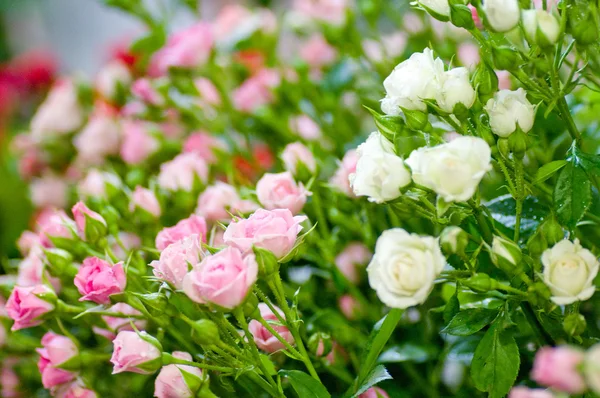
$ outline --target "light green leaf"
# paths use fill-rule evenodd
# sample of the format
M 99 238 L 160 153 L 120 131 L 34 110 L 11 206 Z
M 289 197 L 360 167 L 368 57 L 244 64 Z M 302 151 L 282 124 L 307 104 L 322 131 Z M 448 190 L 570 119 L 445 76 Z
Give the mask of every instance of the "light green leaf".
M 533 185 L 537 185 L 549 178 L 569 163 L 565 160 L 557 160 L 544 165 L 537 171 L 533 184 Z
M 352 398 L 357 397 L 366 391 L 373 386 L 380 382 L 385 380 L 392 379 L 391 376 L 383 365 L 378 365 L 371 371 L 363 383 L 358 389 L 352 397 Z
M 283 370 L 279 372 L 288 378 L 292 386 L 300 398 L 301 397 L 328 398 L 332 397 L 331 396 L 325 387 L 318 381 L 306 373 L 301 371 L 296 370 L 284 371 Z
M 498 314 L 498 310 L 494 309 L 476 308 L 461 311 L 456 314 L 445 328 L 440 332 L 458 336 L 467 336 L 475 333 L 479 331 L 495 319 Z
M 411 362 L 422 363 L 432 359 L 438 354 L 438 348 L 434 345 L 426 345 L 407 342 L 402 344 L 393 346 L 382 353 L 379 358 L 379 362 L 384 363 L 392 363 Z

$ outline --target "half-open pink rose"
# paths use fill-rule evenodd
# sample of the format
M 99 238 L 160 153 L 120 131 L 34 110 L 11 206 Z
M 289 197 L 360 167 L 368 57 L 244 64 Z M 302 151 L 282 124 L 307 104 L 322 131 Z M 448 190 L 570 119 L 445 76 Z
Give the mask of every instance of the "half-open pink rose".
M 358 396 L 360 398 L 389 398 L 389 395 L 382 389 L 378 387 L 371 387 L 366 391 Z
M 38 286 L 26 287 L 15 286 L 6 304 L 6 310 L 10 318 L 15 321 L 11 329 L 14 331 L 39 325 L 43 322 L 40 317 L 54 310 L 55 306 L 50 302 L 39 297 L 46 296 L 54 296 L 54 292 L 48 287 L 44 285 L 36 285 Z
M 58 367 L 79 354 L 78 349 L 72 340 L 67 337 L 56 334 L 52 332 L 48 332 L 43 337 L 41 341 L 43 347 L 36 350 L 40 356 L 38 363 L 38 367 L 42 376 L 42 382 L 45 388 L 50 388 L 67 382 L 72 380 L 76 377 L 75 373 L 58 368 Z
M 82 296 L 79 301 L 92 301 L 101 304 L 110 304 L 109 296 L 124 291 L 127 282 L 122 262 L 113 265 L 96 257 L 88 257 L 83 262 L 74 280 L 75 285 Z
M 53 247 L 54 245 L 51 240 L 51 238 L 57 238 L 72 239 L 74 236 L 74 232 L 76 228 L 76 225 L 73 220 L 68 217 L 65 212 L 61 210 L 57 210 L 38 222 L 38 226 L 40 231 L 39 235 L 41 242 L 44 247 Z
M 250 321 L 249 326 L 249 330 L 253 337 L 255 342 L 259 348 L 269 353 L 272 353 L 285 348 L 285 345 L 277 338 L 256 319 Z M 261 317 L 268 322 L 280 322 L 278 317 L 270 309 L 267 304 L 261 302 L 258 306 Z M 291 344 L 294 344 L 294 339 L 288 328 L 284 326 L 271 325 L 276 332 L 286 341 Z M 284 317 L 282 312 L 278 307 L 273 306 L 283 319 Z
M 161 252 L 159 261 L 151 261 L 150 266 L 154 268 L 153 273 L 158 278 L 168 282 L 176 288 L 181 289 L 183 284 L 183 280 L 190 268 L 198 264 L 203 254 L 200 244 L 200 239 L 198 235 L 191 235 L 169 245 Z
M 88 389 L 85 385 L 82 380 L 78 379 L 70 383 L 59 386 L 53 391 L 53 397 L 58 398 L 96 398 L 99 396 L 92 390 Z
M 110 361 L 114 365 L 112 374 L 126 372 L 130 372 L 142 374 L 153 374 L 160 366 L 161 350 L 154 344 L 151 343 L 147 340 L 152 339 L 146 332 L 120 331 L 117 336 L 113 341 L 113 354 Z
M 309 193 L 304 187 L 302 183 L 297 184 L 290 172 L 277 173 L 279 174 L 266 173 L 258 182 L 256 186 L 256 192 L 260 203 L 268 210 L 283 209 L 288 209 L 294 214 L 299 213 L 305 204 Z
M 86 225 L 86 216 L 98 221 L 106 227 L 106 222 L 103 217 L 99 214 L 89 209 L 83 202 L 79 201 L 73 206 L 72 211 L 78 231 L 80 236 L 85 237 Z
M 160 187 L 172 191 L 182 190 L 188 192 L 192 190 L 196 178 L 203 183 L 207 183 L 209 170 L 207 162 L 197 152 L 188 152 L 176 156 L 173 160 L 163 163 L 160 167 L 160 171 L 158 177 L 158 183 Z
M 216 150 L 221 150 L 225 149 L 224 143 L 208 133 L 202 131 L 198 131 L 189 135 L 184 143 L 183 148 L 183 152 L 194 152 L 210 164 L 214 163 L 217 159 L 215 153 Z
M 158 234 L 155 241 L 156 247 L 157 249 L 162 251 L 169 245 L 192 235 L 197 235 L 200 241 L 206 242 L 207 231 L 206 220 L 202 217 L 194 214 L 189 217 L 180 221 L 175 225 L 171 227 L 164 227 Z
M 190 398 L 194 397 L 196 392 L 186 382 L 190 375 L 196 376 L 200 380 L 202 377 L 202 371 L 198 368 L 192 366 L 171 364 L 163 367 L 160 372 L 155 381 L 155 389 L 154 396 L 158 398 Z M 190 361 L 192 361 L 192 357 L 189 353 L 176 351 L 171 354 L 175 358 Z M 181 371 L 186 372 L 187 376 L 185 379 Z
M 231 219 L 231 214 L 236 215 L 250 212 L 254 210 L 258 207 L 255 203 L 247 200 L 242 200 L 238 194 L 237 190 L 232 186 L 223 182 L 217 181 L 214 185 L 207 187 L 199 197 L 198 202 L 197 213 L 205 217 L 209 221 L 227 221 Z
M 140 186 L 136 186 L 132 196 L 129 208 L 132 212 L 137 208 L 139 208 L 146 211 L 155 217 L 159 217 L 161 213 L 161 207 L 159 202 L 154 192 L 149 189 Z
M 330 180 L 330 184 L 336 188 L 340 191 L 351 197 L 355 196 L 350 186 L 349 179 L 350 174 L 356 173 L 356 167 L 358 160 L 358 155 L 356 150 L 349 150 L 345 155 L 339 165 L 337 170 L 334 175 Z

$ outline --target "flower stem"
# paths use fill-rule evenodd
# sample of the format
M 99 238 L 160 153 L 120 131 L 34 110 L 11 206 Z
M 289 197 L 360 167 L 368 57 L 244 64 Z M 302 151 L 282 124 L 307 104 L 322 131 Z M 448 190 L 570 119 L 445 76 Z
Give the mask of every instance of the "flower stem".
M 162 355 L 162 361 L 163 365 L 176 364 L 191 366 L 202 369 L 215 371 L 226 372 L 232 372 L 235 370 L 230 367 L 224 367 L 205 364 L 176 358 L 171 355 L 171 354 L 163 352 Z

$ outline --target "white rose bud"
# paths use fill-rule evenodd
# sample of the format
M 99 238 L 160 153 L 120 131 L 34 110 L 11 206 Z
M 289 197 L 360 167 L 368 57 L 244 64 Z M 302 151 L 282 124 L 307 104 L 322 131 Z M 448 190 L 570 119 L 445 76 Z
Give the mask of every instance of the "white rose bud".
M 96 88 L 101 95 L 105 98 L 114 99 L 117 93 L 118 84 L 125 86 L 131 84 L 132 78 L 130 71 L 124 63 L 119 61 L 113 61 L 101 69 L 96 78 Z
M 441 234 L 440 237 L 441 246 L 447 254 L 464 254 L 464 251 L 468 243 L 468 235 L 464 230 L 457 226 L 449 226 L 444 229 Z
M 439 91 L 444 72 L 444 66 L 443 61 L 438 58 L 434 60 L 432 49 L 427 48 L 421 53 L 413 53 L 409 59 L 400 63 L 384 81 L 384 87 L 386 91 L 386 96 L 382 101 L 381 108 L 383 112 L 389 115 L 399 115 L 401 111 L 400 107 L 410 110 L 426 111 L 427 107 L 422 99 L 434 99 Z
M 403 160 L 394 153 L 393 144 L 390 142 L 378 132 L 373 132 L 368 138 L 366 142 L 360 145 L 357 150 L 358 156 L 358 160 L 355 173 L 349 176 L 350 184 L 356 196 L 368 196 L 370 201 L 380 203 L 398 198 L 401 194 L 400 189 L 411 183 L 411 178 L 410 173 Z
M 486 104 L 485 109 L 489 117 L 490 125 L 492 132 L 500 137 L 506 138 L 516 131 L 518 126 L 525 133 L 531 130 L 533 126 L 535 118 L 535 108 L 527 99 L 525 90 L 521 88 L 515 91 L 503 90 L 496 93 Z
M 83 111 L 79 103 L 76 86 L 72 81 L 64 80 L 56 83 L 31 120 L 31 133 L 32 137 L 38 140 L 42 140 L 48 136 L 54 136 L 66 134 L 75 131 L 83 122 Z
M 494 236 L 491 249 L 491 256 L 493 263 L 502 268 L 502 265 L 506 265 L 510 267 L 515 267 L 520 263 L 522 256 L 521 250 L 517 244 L 510 240 L 498 236 Z
M 492 29 L 497 32 L 508 32 L 517 26 L 520 20 L 520 10 L 518 0 L 485 0 L 483 3 L 483 9 L 487 22 Z
M 404 309 L 425 302 L 434 286 L 435 279 L 439 276 L 446 263 L 445 259 L 441 252 L 438 240 L 432 237 L 424 237 L 411 233 L 399 228 L 384 231 L 378 239 L 376 244 L 375 253 L 367 269 L 370 285 L 376 292 L 380 300 L 389 307 Z
M 484 139 L 468 136 L 461 136 L 448 143 L 433 147 L 423 147 L 412 152 L 406 162 L 412 170 L 413 180 L 418 184 L 433 190 L 446 202 L 463 202 L 469 200 L 474 194 L 482 178 L 491 168 L 491 149 Z
M 541 46 L 549 46 L 554 44 L 557 42 L 560 31 L 560 25 L 557 19 L 551 14 L 543 10 L 526 10 L 522 12 L 523 25 L 527 38 L 530 43 L 535 43 Z
M 586 352 L 585 356 L 583 372 L 587 383 L 589 388 L 596 394 L 600 394 L 600 344 L 595 344 Z
M 450 15 L 450 6 L 448 0 L 420 0 L 418 2 L 420 6 L 424 8 L 427 12 L 435 18 L 440 20 L 447 21 Z
M 595 293 L 595 287 L 593 281 L 599 270 L 600 264 L 594 254 L 581 246 L 578 240 L 572 242 L 568 240 L 563 240 L 551 248 L 543 252 L 542 257 L 544 282 L 550 288 L 552 295 L 551 300 L 558 305 L 564 305 L 571 304 L 577 301 L 583 301 L 588 299 Z
M 454 113 L 457 105 L 462 104 L 466 109 L 470 109 L 474 103 L 476 98 L 475 91 L 471 85 L 469 78 L 469 72 L 467 68 L 459 67 L 444 73 L 442 83 L 439 91 L 436 97 L 438 106 L 444 111 L 448 113 Z

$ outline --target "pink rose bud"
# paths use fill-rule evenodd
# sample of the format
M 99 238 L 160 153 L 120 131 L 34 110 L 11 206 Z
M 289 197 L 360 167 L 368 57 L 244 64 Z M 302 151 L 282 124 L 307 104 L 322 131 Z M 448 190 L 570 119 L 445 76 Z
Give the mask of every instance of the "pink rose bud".
M 252 112 L 260 107 L 268 104 L 272 102 L 274 98 L 272 90 L 280 84 L 280 77 L 277 71 L 270 69 L 262 69 L 242 83 L 232 94 L 234 107 L 243 112 Z
M 334 175 L 330 180 L 330 184 L 340 191 L 348 196 L 353 197 L 354 194 L 350 186 L 349 179 L 350 174 L 356 173 L 356 167 L 358 159 L 358 155 L 356 150 L 349 150 L 345 155 L 339 165 L 337 170 Z
M 107 225 L 105 219 L 99 214 L 89 209 L 83 202 L 79 201 L 73 206 L 72 211 L 78 231 L 79 235 L 85 238 L 86 241 L 95 242 L 100 238 L 105 236 L 107 232 Z
M 164 104 L 164 99 L 160 93 L 153 87 L 151 81 L 146 78 L 137 79 L 132 85 L 131 90 L 132 94 L 142 101 L 149 104 L 156 106 L 160 106 Z
M 235 215 L 247 213 L 256 210 L 257 205 L 250 201 L 242 200 L 233 186 L 219 181 L 213 185 L 207 187 L 199 197 L 198 202 L 198 206 L 196 212 L 200 215 L 204 216 L 209 222 L 222 221 L 227 221 L 231 219 L 231 214 Z
M 370 260 L 373 254 L 364 244 L 358 242 L 354 242 L 345 247 L 343 251 L 335 258 L 335 264 L 344 276 L 351 282 L 355 284 L 360 281 L 360 275 L 358 267 L 366 265 Z
M 302 138 L 308 141 L 312 141 L 319 140 L 322 136 L 322 132 L 320 127 L 313 119 L 306 115 L 300 115 L 289 120 L 289 126 L 290 130 L 295 133 Z
M 340 310 L 348 320 L 355 320 L 361 311 L 359 302 L 355 298 L 348 294 L 347 294 L 340 297 L 338 303 Z
M 235 247 L 246 253 L 250 252 L 253 246 L 263 248 L 270 251 L 279 259 L 287 255 L 293 248 L 296 242 L 297 236 L 303 227 L 299 224 L 307 219 L 305 216 L 295 216 L 287 209 L 279 209 L 271 211 L 259 209 L 247 219 L 241 219 L 230 224 L 227 228 L 224 234 L 224 240 L 227 245 Z
M 470 4 L 468 6 L 469 10 L 470 9 L 475 25 L 478 29 L 482 29 L 483 28 L 483 24 L 478 14 L 477 8 Z
M 210 24 L 204 22 L 200 22 L 188 28 L 170 36 L 167 43 L 164 47 L 154 54 L 152 61 L 152 68 L 158 73 L 162 75 L 166 74 L 171 67 L 186 68 L 192 68 L 204 64 L 209 58 L 213 45 L 214 40 Z
M 119 243 L 115 240 L 110 240 L 112 249 L 114 254 L 117 258 L 124 258 L 128 256 L 129 252 L 142 246 L 142 242 L 140 237 L 133 233 L 121 231 L 118 233 Z
M 585 391 L 586 387 L 584 379 L 578 370 L 584 359 L 584 353 L 576 349 L 564 346 L 558 347 L 542 347 L 537 353 L 534 362 L 531 376 L 538 384 L 553 388 L 553 389 L 571 394 L 579 394 Z
M 73 239 L 76 225 L 62 210 L 52 212 L 46 217 L 38 222 L 38 224 L 40 231 L 39 235 L 43 246 L 48 248 L 55 246 L 52 242 L 52 238 L 69 239 Z
M 24 231 L 20 236 L 17 242 L 17 246 L 22 255 L 26 255 L 32 251 L 32 250 L 36 250 L 41 247 L 42 244 L 39 235 L 31 231 Z
M 198 378 L 198 385 L 201 385 L 202 371 L 197 368 L 192 366 L 171 364 L 163 367 L 155 380 L 155 389 L 154 396 L 158 398 L 191 398 L 195 396 L 196 391 L 192 390 L 193 386 L 189 386 L 186 381 L 190 376 L 194 376 Z M 171 355 L 175 358 L 190 361 L 194 360 L 189 353 L 176 351 Z M 186 372 L 186 377 L 184 378 L 182 371 Z
M 287 144 L 281 155 L 281 158 L 285 166 L 286 170 L 290 171 L 292 174 L 296 175 L 299 167 L 303 166 L 311 173 L 315 173 L 317 165 L 313 154 L 306 146 L 299 142 Z
M 115 118 L 107 115 L 99 114 L 91 117 L 88 123 L 74 139 L 73 142 L 78 152 L 78 159 L 83 163 L 88 165 L 101 164 L 104 162 L 104 158 L 110 155 L 115 155 L 119 153 L 121 138 L 121 129 Z
M 132 77 L 128 67 L 122 61 L 114 60 L 106 65 L 101 69 L 96 77 L 95 86 L 97 91 L 105 98 L 111 100 L 115 99 L 119 91 L 119 85 L 124 89 L 131 83 Z
M 178 289 L 182 288 L 184 279 L 190 268 L 195 266 L 199 262 L 203 255 L 203 253 L 199 243 L 201 238 L 197 235 L 191 235 L 168 245 L 161 253 L 159 261 L 153 261 L 149 264 L 154 268 L 153 272 L 156 277 L 169 283 Z
M 133 212 L 137 208 L 144 210 L 150 214 L 155 217 L 159 217 L 161 214 L 161 207 L 159 202 L 156 196 L 152 190 L 144 188 L 140 186 L 136 186 L 132 196 L 129 208 Z
M 506 71 L 496 71 L 496 74 L 498 78 L 499 83 L 498 84 L 499 90 L 510 90 L 512 87 L 512 83 L 511 76 L 510 72 Z
M 254 319 L 249 322 L 249 330 L 252 335 L 257 346 L 265 352 L 272 353 L 281 350 L 285 348 L 284 344 L 266 329 L 259 321 Z M 270 309 L 266 303 L 259 303 L 258 306 L 261 317 L 266 321 L 268 321 L 280 323 L 279 318 Z M 294 339 L 291 333 L 287 327 L 271 324 L 272 328 L 286 341 L 290 344 L 294 345 Z M 281 318 L 285 319 L 282 312 L 278 307 L 274 306 L 275 310 L 280 314 Z
M 67 206 L 67 192 L 68 186 L 66 181 L 59 177 L 51 175 L 47 175 L 43 177 L 35 179 L 30 183 L 30 194 L 31 200 L 34 206 L 39 208 L 44 207 L 52 207 L 61 208 Z
M 20 381 L 18 376 L 14 370 L 6 362 L 0 368 L 0 396 L 4 398 L 16 398 L 22 396 L 19 391 L 19 387 Z
M 179 154 L 171 161 L 163 163 L 160 167 L 160 171 L 158 177 L 158 183 L 160 187 L 172 191 L 182 190 L 187 192 L 191 191 L 194 186 L 194 182 L 197 178 L 201 183 L 206 183 L 208 179 L 209 168 L 205 160 L 194 152 Z
M 125 163 L 133 165 L 139 164 L 143 162 L 159 148 L 159 143 L 157 139 L 152 136 L 143 122 L 139 121 L 126 120 L 122 122 L 123 134 L 123 141 L 120 150 L 121 157 Z
M 217 159 L 215 152 L 219 150 L 226 150 L 226 145 L 215 137 L 203 131 L 199 131 L 191 134 L 184 143 L 183 148 L 183 152 L 193 152 L 197 154 L 208 163 L 210 164 L 214 163 Z
M 114 340 L 114 339 L 119 331 L 130 331 L 134 330 L 131 324 L 132 322 L 139 331 L 145 329 L 146 325 L 146 321 L 135 317 L 143 314 L 126 303 L 118 303 L 106 310 L 109 312 L 121 315 L 129 315 L 133 317 L 111 316 L 105 315 L 101 316 L 109 329 L 103 329 L 99 328 L 93 329 L 96 333 L 105 337 L 110 340 Z
M 314 0 L 310 1 L 300 0 L 294 0 L 293 6 L 296 11 L 308 17 L 316 20 L 334 25 L 340 25 L 344 23 L 346 19 L 346 11 L 349 6 L 348 0 Z
M 196 265 L 185 277 L 183 281 L 183 289 L 187 296 L 194 301 L 202 304 L 211 303 L 226 309 L 232 309 L 238 306 L 243 302 L 257 279 L 258 267 L 254 254 L 243 256 L 242 252 L 236 248 L 228 247 L 213 255 L 205 257 L 200 264 Z
M 92 390 L 86 388 L 83 382 L 79 379 L 70 383 L 59 386 L 53 391 L 53 397 L 58 398 L 98 398 L 97 394 Z
M 45 388 L 50 388 L 67 382 L 73 380 L 76 376 L 73 372 L 67 371 L 59 368 L 59 366 L 79 355 L 78 349 L 72 340 L 67 337 L 56 334 L 52 332 L 48 332 L 43 337 L 41 341 L 43 347 L 36 350 L 40 356 L 38 363 L 38 367 L 42 376 L 42 383 Z
M 512 388 L 507 398 L 554 398 L 554 394 L 549 391 L 541 389 L 532 389 L 522 386 L 518 386 Z
M 382 389 L 378 387 L 371 387 L 366 391 L 358 396 L 358 398 L 389 398 L 389 395 Z
M 59 291 L 61 286 L 60 279 L 51 277 L 47 272 L 44 276 L 44 270 L 43 253 L 37 251 L 33 251 L 19 264 L 17 280 L 17 285 L 24 287 L 34 286 L 43 284 L 46 278 L 50 282 L 55 291 Z
M 283 209 L 288 209 L 294 214 L 300 213 L 310 193 L 305 189 L 302 183 L 297 184 L 290 172 L 277 173 L 279 174 L 266 173 L 258 182 L 256 186 L 256 191 L 259 202 L 268 210 Z
M 299 52 L 300 58 L 306 62 L 311 68 L 320 68 L 328 65 L 334 62 L 337 56 L 337 52 L 324 38 L 321 34 L 313 34 L 301 47 Z
M 197 235 L 200 241 L 206 242 L 207 230 L 206 222 L 204 218 L 193 214 L 186 219 L 180 220 L 175 226 L 163 228 L 158 234 L 155 241 L 156 248 L 161 251 L 171 244 L 183 239 L 192 235 Z
M 87 257 L 83 262 L 74 280 L 75 285 L 82 296 L 78 301 L 92 301 L 101 304 L 110 304 L 109 296 L 115 294 L 123 292 L 127 282 L 125 273 L 122 262 L 113 265 L 96 257 Z
M 34 139 L 41 140 L 49 136 L 63 135 L 76 130 L 83 123 L 83 110 L 78 101 L 77 89 L 74 83 L 68 80 L 62 80 L 55 84 L 43 103 L 38 109 L 31 122 L 31 134 Z
M 14 331 L 39 325 L 43 322 L 40 317 L 54 310 L 55 307 L 53 303 L 56 299 L 55 293 L 48 287 L 44 285 L 38 285 L 31 287 L 25 287 L 15 286 L 6 304 L 6 310 L 10 318 L 15 320 L 11 330 Z
M 221 103 L 221 96 L 218 90 L 215 86 L 210 80 L 206 78 L 201 77 L 194 80 L 194 84 L 200 95 L 201 99 L 200 106 L 208 105 L 215 106 L 219 106 Z
M 117 336 L 113 341 L 114 350 L 110 361 L 114 365 L 112 374 L 116 374 L 124 372 L 131 372 L 141 374 L 151 374 L 160 368 L 161 364 L 162 349 L 159 342 L 145 332 L 124 331 L 120 331 Z
M 98 169 L 91 169 L 77 187 L 79 194 L 85 197 L 92 197 L 107 198 L 107 186 L 111 186 L 116 190 L 122 188 L 122 183 L 118 176 L 112 173 L 99 171 Z

